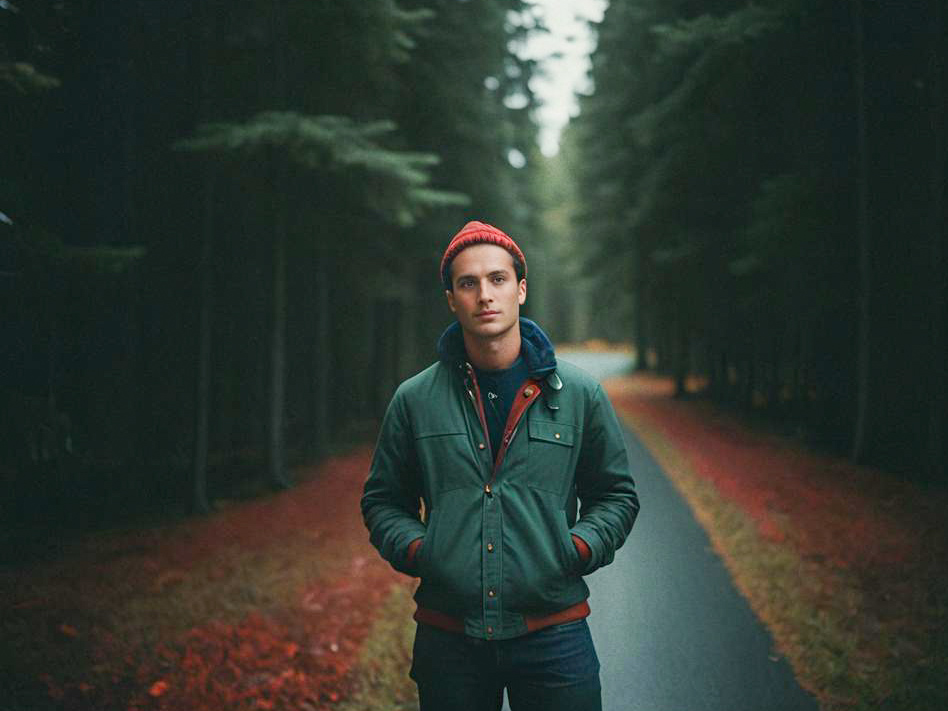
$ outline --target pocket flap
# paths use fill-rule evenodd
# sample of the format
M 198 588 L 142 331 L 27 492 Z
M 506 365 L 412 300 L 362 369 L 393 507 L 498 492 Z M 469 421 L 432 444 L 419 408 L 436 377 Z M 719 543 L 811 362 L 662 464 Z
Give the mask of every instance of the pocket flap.
M 529 438 L 566 446 L 573 446 L 575 437 L 575 428 L 570 425 L 554 422 L 534 420 L 530 422 Z
M 416 440 L 440 437 L 463 436 L 467 434 L 464 430 L 452 430 L 434 431 L 432 430 L 420 432 L 414 436 Z

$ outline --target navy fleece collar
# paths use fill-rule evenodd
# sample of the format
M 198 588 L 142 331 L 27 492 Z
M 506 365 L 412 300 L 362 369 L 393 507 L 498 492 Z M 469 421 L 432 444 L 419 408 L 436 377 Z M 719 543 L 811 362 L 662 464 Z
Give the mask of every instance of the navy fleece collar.
M 527 365 L 530 377 L 534 379 L 542 379 L 556 370 L 556 362 L 553 345 L 547 336 L 536 323 L 529 319 L 520 316 L 519 320 L 522 344 L 521 353 Z M 437 348 L 440 359 L 451 364 L 463 362 L 467 359 L 460 323 L 455 321 L 445 329 L 438 341 Z

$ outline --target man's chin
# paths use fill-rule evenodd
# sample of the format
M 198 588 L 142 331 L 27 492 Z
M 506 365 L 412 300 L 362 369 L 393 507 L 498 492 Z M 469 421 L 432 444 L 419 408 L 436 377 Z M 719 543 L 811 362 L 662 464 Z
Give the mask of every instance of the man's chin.
M 502 336 L 508 332 L 515 324 L 495 323 L 475 323 L 463 329 L 470 335 L 476 337 L 484 339 L 490 339 Z

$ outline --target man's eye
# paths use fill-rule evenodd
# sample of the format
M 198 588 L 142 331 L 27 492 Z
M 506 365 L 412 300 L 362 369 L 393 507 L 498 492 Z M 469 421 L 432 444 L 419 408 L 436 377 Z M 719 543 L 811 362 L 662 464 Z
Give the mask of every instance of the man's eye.
M 500 275 L 499 276 L 495 276 L 494 279 L 495 283 L 499 283 L 505 281 L 505 277 Z

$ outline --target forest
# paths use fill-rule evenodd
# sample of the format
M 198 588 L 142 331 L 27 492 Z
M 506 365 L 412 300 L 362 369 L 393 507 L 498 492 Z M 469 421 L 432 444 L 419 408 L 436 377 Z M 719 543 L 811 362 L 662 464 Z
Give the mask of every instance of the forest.
M 577 174 L 577 220 L 607 292 L 629 300 L 630 323 L 621 327 L 633 335 L 640 353 L 656 352 L 659 365 L 675 375 L 680 391 L 688 373 L 703 374 L 711 397 L 790 420 L 812 439 L 849 455 L 854 461 L 880 464 L 921 480 L 945 482 L 946 397 L 945 138 L 945 3 L 782 0 L 755 3 L 711 1 L 613 3 L 600 29 L 593 73 L 595 92 L 584 100 L 568 142 Z
M 293 463 L 319 460 L 349 442 L 367 440 L 397 383 L 434 359 L 434 341 L 449 320 L 436 272 L 449 237 L 469 218 L 496 224 L 520 241 L 533 267 L 528 311 L 560 342 L 604 339 L 635 344 L 638 367 L 673 375 L 684 398 L 689 378 L 703 384 L 700 394 L 796 432 L 814 444 L 921 482 L 945 484 L 946 425 L 945 8 L 941 0 L 629 0 L 612 2 L 594 30 L 591 81 L 554 157 L 539 153 L 532 78 L 542 69 L 522 51 L 527 35 L 544 31 L 541 8 L 524 0 L 192 1 L 2 0 L 0 8 L 0 294 L 3 306 L 0 460 L 5 506 L 42 522 L 69 517 L 87 522 L 145 505 L 206 511 L 214 494 L 258 473 L 275 489 L 291 487 Z

